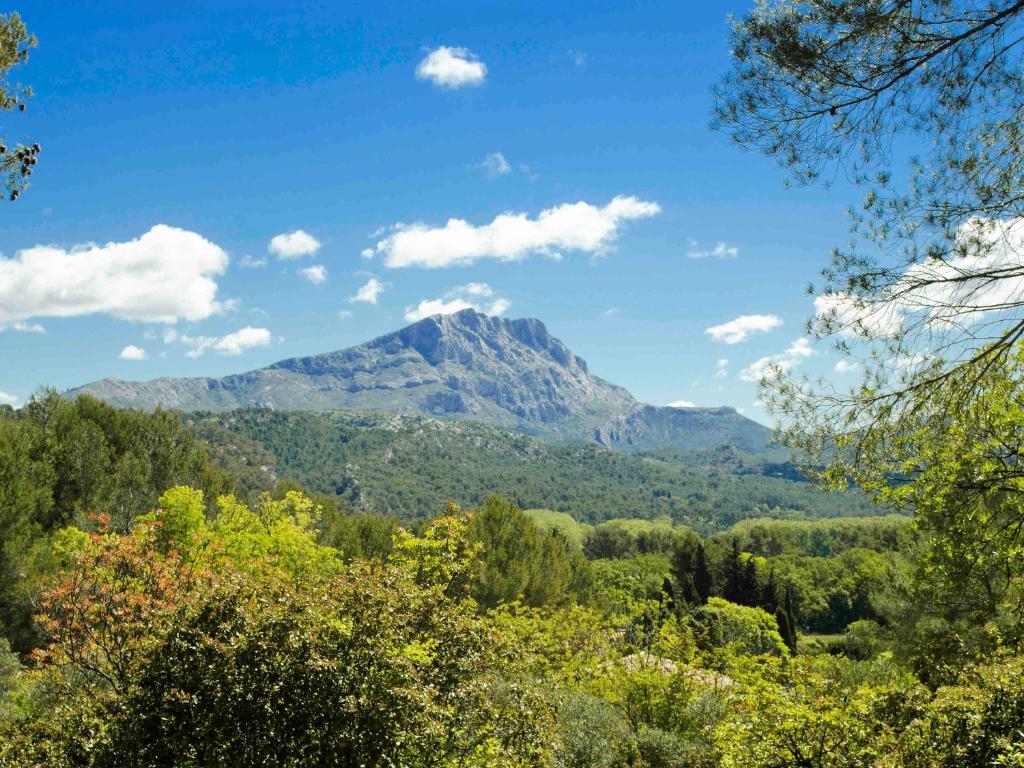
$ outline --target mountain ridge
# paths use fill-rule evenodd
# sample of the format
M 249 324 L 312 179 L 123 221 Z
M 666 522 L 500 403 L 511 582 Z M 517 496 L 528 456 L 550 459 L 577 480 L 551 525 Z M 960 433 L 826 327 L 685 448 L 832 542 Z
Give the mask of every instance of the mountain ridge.
M 771 431 L 730 408 L 682 408 L 653 406 L 637 401 L 627 390 L 592 374 L 588 365 L 535 318 L 503 319 L 467 309 L 450 315 L 434 315 L 356 346 L 321 354 L 289 358 L 258 369 L 222 377 L 162 378 L 139 383 L 109 377 L 69 391 L 69 395 L 87 394 L 120 407 L 222 412 L 243 408 L 314 411 L 345 410 L 424 414 L 440 418 L 490 423 L 547 439 L 596 442 L 609 448 L 629 452 L 670 446 L 700 449 L 731 442 L 748 451 L 767 451 Z

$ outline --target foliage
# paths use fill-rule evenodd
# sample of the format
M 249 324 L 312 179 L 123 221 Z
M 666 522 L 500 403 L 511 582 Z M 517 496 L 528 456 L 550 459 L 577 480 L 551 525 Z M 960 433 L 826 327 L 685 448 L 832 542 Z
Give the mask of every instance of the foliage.
M 0 14 L 0 111 L 26 110 L 26 99 L 32 96 L 32 88 L 10 83 L 8 79 L 13 68 L 28 62 L 29 50 L 37 44 L 35 36 L 30 34 L 18 13 Z M 12 201 L 17 200 L 32 174 L 40 148 L 38 144 L 28 145 L 21 144 L 9 149 L 4 141 L 0 139 L 0 174 L 3 178 L 3 185 L 8 192 Z
M 693 613 L 697 643 L 704 650 L 737 648 L 744 653 L 753 655 L 772 654 L 782 657 L 788 656 L 789 652 L 773 616 L 758 608 L 736 605 L 717 597 L 713 597 Z
M 902 730 L 910 723 L 925 695 L 912 679 L 885 662 L 859 663 L 826 656 L 801 658 L 786 662 L 765 657 L 754 661 L 742 660 L 731 669 L 739 683 L 729 690 L 730 712 L 718 727 L 717 741 L 722 751 L 722 768 L 787 766 L 815 768 L 850 768 L 880 764 L 881 759 L 892 752 Z
M 35 398 L 19 411 L 0 411 L 0 634 L 6 635 L 18 651 L 25 652 L 38 641 L 30 622 L 31 580 L 47 567 L 45 538 L 72 522 L 87 530 L 96 527 L 89 513 L 103 512 L 110 526 L 125 531 L 137 515 L 153 510 L 161 493 L 180 483 L 203 489 L 209 499 L 234 489 L 235 481 L 208 461 L 204 449 L 176 415 L 158 411 L 150 414 L 123 412 L 86 397 L 71 402 L 50 391 Z
M 420 540 L 406 534 L 389 560 L 342 566 L 336 552 L 317 545 L 311 503 L 300 497 L 269 499 L 255 512 L 227 497 L 219 501 L 224 521 L 197 517 L 202 497 L 186 488 L 165 494 L 166 508 L 140 520 L 129 534 L 102 529 L 87 537 L 69 534 L 69 568 L 47 589 L 42 618 L 50 643 L 38 657 L 50 685 L 63 702 L 57 713 L 43 706 L 29 718 L 9 724 L 0 749 L 0 764 L 132 766 L 239 764 L 308 765 L 536 765 L 544 753 L 545 705 L 530 687 L 506 674 L 515 655 L 461 590 L 451 590 L 473 555 L 462 520 L 442 517 Z
M 568 513 L 577 521 L 591 524 L 618 518 L 667 518 L 704 533 L 725 529 L 740 520 L 752 517 L 828 517 L 872 514 L 875 507 L 856 494 L 826 495 L 809 484 L 773 475 L 766 467 L 736 473 L 689 458 L 627 455 L 592 445 L 547 444 L 495 426 L 465 422 L 447 422 L 420 416 L 339 412 L 320 413 L 249 410 L 220 414 L 191 414 L 187 417 L 214 457 L 228 469 L 247 468 L 245 476 L 263 488 L 269 475 L 293 478 L 309 490 L 337 497 L 360 512 L 408 520 L 430 518 L 451 498 L 469 507 L 482 505 L 494 492 L 515 502 L 521 509 L 542 508 Z M 268 471 L 253 472 L 255 466 Z

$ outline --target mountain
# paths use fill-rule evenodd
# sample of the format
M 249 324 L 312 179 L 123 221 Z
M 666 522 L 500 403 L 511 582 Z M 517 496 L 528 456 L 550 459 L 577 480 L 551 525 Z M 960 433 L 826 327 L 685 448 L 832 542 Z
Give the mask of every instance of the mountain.
M 356 347 L 313 356 L 284 360 L 267 367 L 221 378 L 163 378 L 143 383 L 107 378 L 72 391 L 70 395 L 87 394 L 120 407 L 222 412 L 242 408 L 325 411 L 338 409 L 390 413 L 418 413 L 449 419 L 490 423 L 548 439 L 592 441 L 626 452 L 670 446 L 698 450 L 729 442 L 747 451 L 764 452 L 769 444 L 770 430 L 728 408 L 669 408 L 640 404 L 629 392 L 590 373 L 587 363 L 549 333 L 543 323 L 535 319 L 508 320 L 466 310 L 455 314 L 430 317 Z

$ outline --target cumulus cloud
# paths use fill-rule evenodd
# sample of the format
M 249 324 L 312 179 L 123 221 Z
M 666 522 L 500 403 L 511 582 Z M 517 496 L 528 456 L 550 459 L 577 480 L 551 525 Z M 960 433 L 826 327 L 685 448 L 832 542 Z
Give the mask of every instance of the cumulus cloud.
M 273 237 L 268 245 L 268 251 L 279 259 L 293 259 L 314 254 L 320 249 L 321 244 L 315 237 L 304 231 L 300 229 L 291 232 L 279 234 Z
M 783 323 L 782 319 L 774 315 L 745 315 L 725 323 L 708 328 L 704 331 L 716 341 L 732 345 L 743 342 L 754 333 L 769 331 L 781 326 Z
M 713 377 L 719 379 L 728 377 L 728 370 L 729 360 L 725 358 L 719 358 L 716 363 L 716 369 Z
M 15 406 L 18 401 L 18 397 L 14 395 L 7 393 L 3 391 L 0 391 L 0 405 L 4 405 Z
M 532 219 L 526 213 L 507 213 L 499 215 L 489 224 L 475 226 L 462 219 L 451 219 L 442 227 L 431 227 L 422 223 L 394 226 L 390 235 L 378 242 L 374 250 L 388 267 L 397 268 L 414 266 L 432 268 L 469 265 L 481 259 L 491 258 L 501 261 L 519 261 L 535 253 L 557 258 L 562 250 L 601 254 L 609 249 L 626 221 L 654 216 L 662 210 L 658 204 L 629 196 L 617 196 L 605 206 L 596 206 L 583 202 L 564 204 L 544 210 Z
M 683 400 L 679 400 L 667 404 L 667 407 L 678 408 L 693 408 L 697 407 L 694 403 L 689 401 Z
M 372 304 L 377 304 L 379 297 L 389 286 L 375 278 L 370 278 L 364 285 L 360 287 L 356 294 L 349 298 L 350 303 L 360 302 Z
M 447 89 L 456 89 L 467 86 L 477 86 L 482 84 L 486 78 L 487 68 L 485 64 L 479 61 L 478 57 L 466 48 L 441 46 L 427 54 L 417 67 L 415 76 L 420 80 L 429 80 L 439 87 Z
M 327 271 L 325 267 L 321 265 L 315 265 L 298 270 L 299 274 L 315 285 L 323 284 L 327 279 Z
M 424 299 L 417 305 L 407 307 L 404 316 L 407 321 L 414 322 L 433 315 L 443 314 L 452 314 L 469 308 L 489 315 L 498 316 L 507 311 L 511 304 L 508 300 L 495 296 L 492 288 L 487 283 L 470 283 L 452 289 L 438 299 Z
M 180 342 L 189 347 L 189 351 L 185 353 L 188 358 L 199 358 L 209 350 L 223 356 L 237 356 L 249 349 L 270 345 L 272 338 L 270 331 L 265 328 L 246 327 L 221 337 L 202 336 L 198 337 L 191 337 L 183 334 L 179 338 Z
M 719 241 L 713 248 L 700 248 L 698 242 L 691 239 L 689 243 L 688 257 L 693 259 L 714 258 L 724 259 L 735 258 L 739 255 L 739 247 L 727 245 L 724 241 Z
M 148 357 L 146 350 L 137 346 L 132 345 L 128 345 L 123 348 L 119 354 L 119 358 L 123 360 L 136 361 L 146 360 Z
M 0 325 L 7 325 L 35 317 L 70 317 L 94 314 L 106 314 L 125 320 L 172 323 L 182 319 L 193 321 L 204 319 L 227 308 L 216 300 L 217 284 L 214 278 L 224 272 L 228 264 L 228 257 L 224 250 L 196 233 L 164 225 L 157 225 L 137 239 L 119 243 L 77 245 L 69 249 L 40 245 L 18 251 L 13 259 L 0 257 Z
M 817 354 L 806 338 L 798 338 L 782 354 L 762 357 L 740 372 L 740 380 L 756 383 L 773 376 L 776 371 L 786 373 L 805 359 Z
M 0 332 L 9 330 L 24 333 L 34 333 L 41 334 L 45 333 L 45 328 L 41 325 L 37 323 L 29 323 L 22 321 L 18 321 L 5 325 L 0 325 Z
M 843 375 L 853 373 L 860 370 L 861 366 L 857 361 L 840 360 L 835 363 L 834 370 L 837 373 Z
M 493 178 L 505 175 L 511 172 L 512 168 L 505 157 L 501 152 L 488 153 L 484 159 L 477 167 L 485 173 L 488 177 Z

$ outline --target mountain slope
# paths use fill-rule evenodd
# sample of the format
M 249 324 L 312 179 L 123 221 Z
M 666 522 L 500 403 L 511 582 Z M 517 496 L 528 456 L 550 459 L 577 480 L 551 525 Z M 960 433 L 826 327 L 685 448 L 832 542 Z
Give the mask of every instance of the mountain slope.
M 70 395 L 88 394 L 121 407 L 174 409 L 186 411 L 224 411 L 240 408 L 261 407 L 282 410 L 350 410 L 424 414 L 445 418 L 489 423 L 548 438 L 598 442 L 618 450 L 633 451 L 669 446 L 698 450 L 729 441 L 751 451 L 765 451 L 770 431 L 730 409 L 688 409 L 660 408 L 639 404 L 628 391 L 591 374 L 587 365 L 535 319 L 506 320 L 467 310 L 452 315 L 434 316 L 351 349 L 282 361 L 262 369 L 220 378 L 165 378 L 143 383 L 107 378 L 72 391 Z
M 778 467 L 732 449 L 652 455 L 626 455 L 595 444 L 553 445 L 507 429 L 480 423 L 447 421 L 425 416 L 341 412 L 286 412 L 252 409 L 227 413 L 190 414 L 187 419 L 217 461 L 236 473 L 240 466 L 263 476 L 266 484 L 290 478 L 315 491 L 340 496 L 359 510 L 411 519 L 430 517 L 448 500 L 475 507 L 496 491 L 526 508 L 553 508 L 590 524 L 617 517 L 667 517 L 705 533 L 727 529 L 737 521 L 754 517 L 811 518 L 878 514 L 862 495 L 819 492 L 812 484 L 777 476 Z

